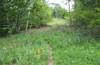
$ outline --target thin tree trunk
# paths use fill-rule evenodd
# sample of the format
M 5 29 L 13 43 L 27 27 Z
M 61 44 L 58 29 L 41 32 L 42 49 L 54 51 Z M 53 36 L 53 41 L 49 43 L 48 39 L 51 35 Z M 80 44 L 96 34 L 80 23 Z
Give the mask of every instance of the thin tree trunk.
M 7 24 L 9 30 L 9 23 L 8 12 L 7 14 Z
M 75 0 L 75 11 L 78 16 L 78 12 L 76 8 L 77 8 L 77 0 Z M 75 29 L 77 27 L 77 23 L 78 19 L 76 15 L 75 19 L 76 17 L 75 24 Z
M 21 12 L 19 12 L 18 17 L 17 23 L 16 26 L 16 32 L 19 33 L 20 31 L 20 18 Z
M 30 31 L 32 28 L 32 23 L 30 26 Z
M 71 1 L 68 1 L 69 12 L 70 20 L 70 27 L 72 23 L 71 11 L 70 2 Z
M 18 15 L 16 15 L 16 22 L 14 27 L 13 28 L 14 31 L 17 32 L 17 27 L 18 19 Z M 15 27 L 15 31 L 14 29 Z
M 28 29 L 29 25 L 29 21 L 30 11 L 28 13 L 26 24 L 26 32 Z

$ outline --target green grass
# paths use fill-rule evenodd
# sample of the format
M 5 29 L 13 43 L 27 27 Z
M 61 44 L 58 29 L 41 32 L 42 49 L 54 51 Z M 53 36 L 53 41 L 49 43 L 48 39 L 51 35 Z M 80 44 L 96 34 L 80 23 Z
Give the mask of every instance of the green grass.
M 47 23 L 47 25 L 52 26 L 57 26 L 64 25 L 68 25 L 69 24 L 68 21 L 67 21 L 63 19 L 61 19 L 53 18 L 51 22 Z
M 21 65 L 46 65 L 48 64 L 49 54 L 49 50 L 47 46 L 43 40 L 42 39 L 38 39 L 37 36 L 39 36 L 39 34 L 35 35 L 31 35 L 27 33 L 23 33 L 19 34 L 16 35 L 12 36 L 11 36 L 7 38 L 0 39 L 0 65 L 10 65 L 14 64 Z
M 78 34 L 72 30 L 71 30 L 67 28 L 67 30 L 58 30 L 46 32 L 42 34 L 42 35 L 44 39 L 44 40 L 48 41 L 51 45 L 53 49 L 53 56 L 54 60 L 53 61 L 53 65 L 99 65 L 100 63 L 100 46 L 99 42 L 97 42 L 94 40 L 87 40 L 89 39 L 83 36 Z
M 49 51 L 48 46 L 44 43 L 48 42 L 51 46 L 53 49 L 53 65 L 100 65 L 100 42 L 95 41 L 97 40 L 91 39 L 91 40 L 84 36 L 76 32 L 72 29 L 64 27 L 60 27 L 55 29 L 42 32 L 36 32 L 36 31 L 32 34 L 26 33 L 24 32 L 20 34 L 10 36 L 10 37 L 0 39 L 0 65 L 11 65 L 15 64 L 20 65 L 47 65 L 48 63 L 49 55 Z

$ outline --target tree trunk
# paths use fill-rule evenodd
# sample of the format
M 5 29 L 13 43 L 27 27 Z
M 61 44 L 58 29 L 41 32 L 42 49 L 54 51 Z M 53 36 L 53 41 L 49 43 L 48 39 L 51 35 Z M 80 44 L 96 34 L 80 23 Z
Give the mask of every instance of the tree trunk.
M 19 12 L 18 17 L 17 23 L 16 26 L 16 32 L 19 33 L 20 31 L 20 22 L 21 24 L 20 20 L 21 12 Z
M 70 1 L 68 1 L 69 12 L 70 20 L 69 18 L 70 22 L 70 27 L 72 25 L 72 21 L 71 12 Z
M 78 16 L 78 12 L 76 8 L 77 8 L 77 0 L 75 0 L 75 11 Z M 77 23 L 78 19 L 76 15 L 75 19 L 76 17 L 75 24 L 75 29 L 77 27 Z
M 7 24 L 9 30 L 9 23 L 8 12 L 7 14 Z
M 26 32 L 28 29 L 29 25 L 29 21 L 30 11 L 28 13 L 26 24 Z
M 30 31 L 32 28 L 32 23 L 30 26 Z

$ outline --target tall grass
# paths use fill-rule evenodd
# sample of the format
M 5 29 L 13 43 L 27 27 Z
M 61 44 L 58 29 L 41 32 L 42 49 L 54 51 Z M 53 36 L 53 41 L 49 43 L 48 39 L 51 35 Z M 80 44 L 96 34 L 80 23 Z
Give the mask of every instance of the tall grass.
M 99 51 L 100 47 L 98 46 L 100 46 L 99 42 L 95 41 L 97 40 L 92 39 L 90 40 L 86 37 L 77 33 L 74 31 L 70 29 L 66 28 L 68 30 L 62 30 L 64 29 L 60 30 L 52 31 L 50 33 L 50 31 L 43 34 L 42 33 L 44 40 L 45 40 L 50 43 L 53 48 L 53 55 L 54 59 L 53 61 L 53 65 L 99 65 L 100 63 L 100 49 Z
M 93 39 L 89 40 L 88 38 L 84 36 L 79 34 L 73 30 L 69 28 L 56 28 L 58 29 L 48 30 L 50 31 L 38 32 L 30 35 L 29 33 L 24 33 L 12 36 L 8 38 L 0 39 L 0 46 L 1 44 L 0 51 L 0 64 L 3 65 L 9 65 L 13 64 L 22 65 L 47 65 L 49 57 L 49 50 L 46 44 L 45 44 L 46 42 L 50 44 L 53 49 L 53 65 L 99 65 L 100 63 L 100 45 L 98 41 L 97 43 L 97 41 Z M 7 46 L 11 44 L 16 44 L 17 42 L 21 43 L 22 44 Z M 22 41 L 23 42 L 18 42 L 20 41 Z
M 0 65 L 11 65 L 15 64 L 20 65 L 46 65 L 48 64 L 49 54 L 49 50 L 45 43 L 44 43 L 42 39 L 39 39 L 37 38 L 38 34 L 36 35 L 31 35 L 27 33 L 20 33 L 22 34 L 15 35 L 8 38 L 1 39 L 0 44 L 3 46 L 0 46 Z

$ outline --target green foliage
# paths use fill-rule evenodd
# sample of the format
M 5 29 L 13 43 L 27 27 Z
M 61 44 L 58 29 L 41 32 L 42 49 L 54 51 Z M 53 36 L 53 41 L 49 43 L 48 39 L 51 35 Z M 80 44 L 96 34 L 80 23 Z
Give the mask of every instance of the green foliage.
M 60 30 L 49 31 L 42 34 L 42 38 L 44 38 L 44 40 L 48 41 L 51 45 L 53 49 L 53 65 L 91 65 L 89 64 L 94 65 L 99 65 L 100 62 L 99 61 L 100 56 L 99 55 L 100 53 L 98 52 L 99 50 L 99 44 L 94 40 L 89 41 L 87 37 L 85 37 L 82 35 L 80 34 L 82 33 L 78 34 L 74 31 L 69 29 L 68 27 L 66 31 L 66 27 L 65 29 L 61 29 L 59 28 Z
M 60 18 L 64 19 L 68 14 L 68 13 L 66 9 L 61 7 L 59 4 L 55 4 L 54 10 L 53 13 L 53 17 Z
M 69 22 L 63 19 L 54 18 L 53 17 L 51 21 L 47 23 L 47 25 L 52 26 L 58 26 L 65 25 L 69 25 Z
M 64 8 L 60 8 L 57 10 L 58 18 L 63 18 L 63 19 L 68 15 L 67 10 L 64 9 Z
M 20 34 L 14 35 L 9 37 L 9 38 L 0 39 L 0 46 L 1 44 L 0 49 L 0 65 L 10 65 L 14 64 L 23 65 L 27 64 L 28 65 L 46 65 L 48 63 L 49 55 L 49 50 L 47 46 L 46 45 L 43 40 L 39 39 L 37 39 L 37 35 L 39 38 L 39 34 L 36 34 L 36 36 L 32 35 L 30 35 L 27 33 L 22 33 Z
M 100 3 L 99 5 L 100 1 L 98 0 L 77 0 L 75 6 L 75 8 L 73 9 L 75 9 L 73 13 L 74 15 L 73 16 L 73 20 L 77 27 L 80 26 L 80 27 L 84 27 L 86 29 L 90 29 L 88 30 L 92 32 L 88 33 L 92 35 L 95 37 L 100 37 L 99 35 L 100 27 Z
M 31 11 L 30 21 L 30 25 L 31 24 L 34 26 L 39 26 L 43 24 L 45 24 L 50 21 L 52 17 L 51 18 L 52 14 L 52 8 L 48 7 L 47 4 L 43 3 L 44 2 L 37 1 L 36 4 L 35 2 Z M 37 6 L 38 6 L 38 7 L 37 8 Z
M 51 20 L 52 16 L 52 8 L 51 8 L 45 3 L 39 0 L 19 0 L 15 1 L 9 0 L 2 0 L 4 1 L 0 1 L 0 36 L 4 36 L 6 35 L 20 32 L 21 30 L 25 30 L 26 26 L 28 25 L 28 28 L 31 27 L 39 26 L 44 25 Z M 29 13 L 30 11 L 30 15 Z M 28 24 L 27 23 L 28 20 Z
M 0 47 L 0 52 L 1 50 L 0 57 L 0 61 L 1 65 L 6 65 L 4 64 L 10 65 L 14 64 L 23 65 L 27 64 L 28 65 L 47 65 L 49 58 L 49 50 L 46 44 L 45 45 L 45 41 L 49 43 L 53 49 L 53 65 L 91 65 L 89 64 L 94 65 L 99 65 L 100 63 L 99 59 L 100 57 L 100 51 L 99 49 L 100 43 L 93 39 L 89 40 L 86 36 L 85 38 L 84 36 L 80 34 L 82 33 L 77 33 L 73 30 L 69 28 L 64 27 L 62 29 L 62 27 L 58 29 L 60 30 L 55 29 L 43 32 L 39 32 L 35 33 L 33 29 L 34 34 L 24 33 L 19 34 L 11 36 L 11 37 L 0 39 L 0 45 L 3 47 Z M 43 54 L 44 55 L 38 54 L 39 53 L 39 49 L 42 49 L 43 47 L 43 50 L 41 50 L 41 54 L 42 52 Z M 40 59 L 37 58 L 41 57 L 40 58 Z M 16 44 L 17 42 L 17 46 Z

